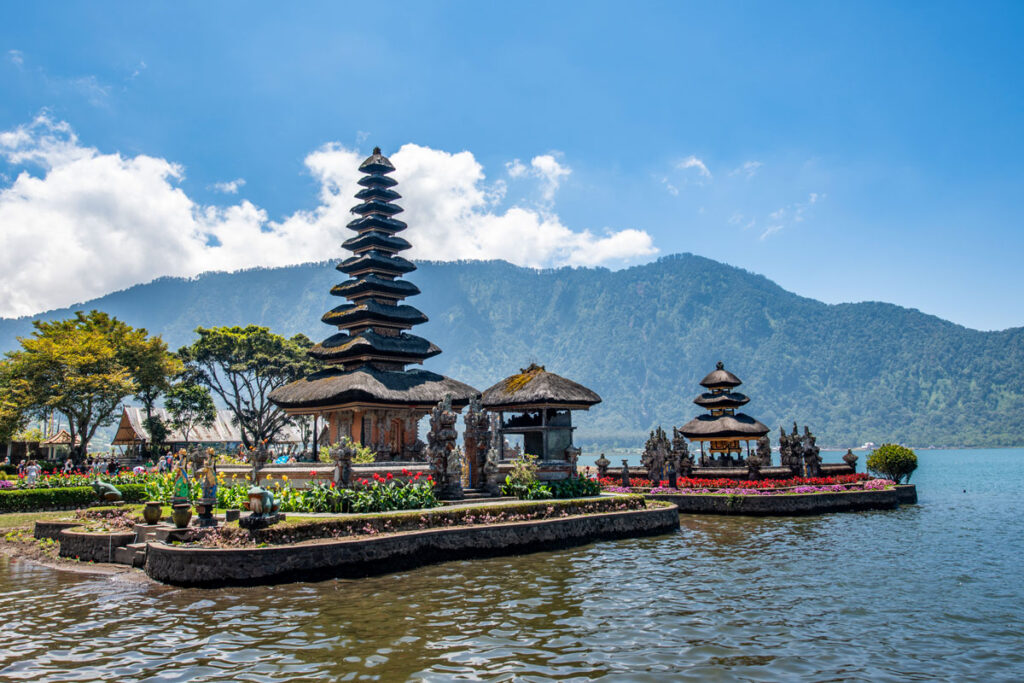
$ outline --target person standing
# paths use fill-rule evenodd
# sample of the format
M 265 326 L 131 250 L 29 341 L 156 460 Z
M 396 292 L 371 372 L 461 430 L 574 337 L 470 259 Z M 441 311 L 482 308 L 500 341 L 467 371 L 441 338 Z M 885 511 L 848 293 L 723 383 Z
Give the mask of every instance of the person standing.
M 35 483 L 41 471 L 41 467 L 33 459 L 25 469 L 26 483 L 30 485 Z
M 66 459 L 63 468 L 63 473 L 66 475 L 70 475 L 73 470 L 74 466 L 72 459 L 70 457 Z

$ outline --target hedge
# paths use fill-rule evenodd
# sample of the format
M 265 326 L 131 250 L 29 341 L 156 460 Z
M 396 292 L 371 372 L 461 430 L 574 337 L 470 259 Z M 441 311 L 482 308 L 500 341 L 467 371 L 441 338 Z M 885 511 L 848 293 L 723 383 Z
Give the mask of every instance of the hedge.
M 0 512 L 26 512 L 80 508 L 99 503 L 96 493 L 91 487 L 60 487 L 62 488 L 39 489 L 5 490 L 0 491 Z M 121 492 L 125 502 L 134 503 L 145 502 L 147 498 L 144 484 L 123 484 L 117 487 Z

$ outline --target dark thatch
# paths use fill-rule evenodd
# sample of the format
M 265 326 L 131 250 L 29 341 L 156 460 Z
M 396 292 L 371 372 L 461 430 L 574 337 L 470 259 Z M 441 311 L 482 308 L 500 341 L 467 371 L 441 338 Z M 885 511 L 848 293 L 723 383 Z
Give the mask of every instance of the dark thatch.
M 585 409 L 602 401 L 601 397 L 593 391 L 575 382 L 546 371 L 544 367 L 532 364 L 527 368 L 522 370 L 517 374 L 502 380 L 483 392 L 482 399 L 483 406 L 491 410 L 524 410 L 547 405 L 577 406 Z
M 310 349 L 308 354 L 320 360 L 336 362 L 368 356 L 387 356 L 397 361 L 418 362 L 441 353 L 440 348 L 422 337 L 405 333 L 395 337 L 381 335 L 371 330 L 365 330 L 355 335 L 341 333 L 333 335 Z
M 385 187 L 387 188 L 396 186 L 398 184 L 396 180 L 381 174 L 372 174 L 361 177 L 356 183 L 364 187 Z
M 403 221 L 379 215 L 368 215 L 351 221 L 345 226 L 358 232 L 364 232 L 375 229 L 381 230 L 390 234 L 396 233 L 406 229 L 409 226 Z
M 352 207 L 350 211 L 358 215 L 365 215 L 369 214 L 390 216 L 404 211 L 403 208 L 395 204 L 374 200 L 369 200 L 361 203 Z
M 359 271 L 373 271 L 397 275 L 408 273 L 416 270 L 416 266 L 410 261 L 401 257 L 383 252 L 372 250 L 362 254 L 349 257 L 339 264 L 336 269 L 347 274 Z
M 369 187 L 354 194 L 356 198 L 364 201 L 370 200 L 393 201 L 401 199 L 401 195 L 395 191 L 385 187 Z
M 720 360 L 716 365 L 716 369 L 707 375 L 701 380 L 700 385 L 709 388 L 729 388 L 741 385 L 742 381 L 734 374 L 724 369 L 724 364 Z
M 698 405 L 710 409 L 723 409 L 736 408 L 746 404 L 750 400 L 746 395 L 737 392 L 719 393 L 713 393 L 707 392 L 701 394 L 695 398 L 693 402 Z
M 395 252 L 405 250 L 411 248 L 411 244 L 405 239 L 398 237 L 394 237 L 384 232 L 374 230 L 368 232 L 362 233 L 343 242 L 341 247 L 356 252 L 376 248 L 381 250 Z
M 365 325 L 377 325 L 407 328 L 417 324 L 427 322 L 427 316 L 413 306 L 405 305 L 387 305 L 370 299 L 358 304 L 350 303 L 343 304 L 331 310 L 321 318 L 324 323 L 346 327 Z
M 389 280 L 372 273 L 356 279 L 351 279 L 333 287 L 330 291 L 332 295 L 350 298 L 356 298 L 360 296 L 382 295 L 388 297 L 394 297 L 401 298 L 413 296 L 420 293 L 419 288 L 411 282 L 403 280 Z
M 346 371 L 336 368 L 329 368 L 279 388 L 270 394 L 270 400 L 283 408 L 290 409 L 316 408 L 355 403 L 416 405 L 429 408 L 442 400 L 447 395 L 451 395 L 453 405 L 462 406 L 480 393 L 473 387 L 435 373 L 423 370 L 387 371 L 368 366 Z
M 379 147 L 375 147 L 372 154 L 360 164 L 359 171 L 368 174 L 386 174 L 394 171 L 395 168 L 387 157 L 382 154 Z
M 769 428 L 757 420 L 743 413 L 738 413 L 734 415 L 723 415 L 716 417 L 709 415 L 701 415 L 687 423 L 680 429 L 685 438 L 706 440 L 713 439 L 757 439 L 769 433 Z

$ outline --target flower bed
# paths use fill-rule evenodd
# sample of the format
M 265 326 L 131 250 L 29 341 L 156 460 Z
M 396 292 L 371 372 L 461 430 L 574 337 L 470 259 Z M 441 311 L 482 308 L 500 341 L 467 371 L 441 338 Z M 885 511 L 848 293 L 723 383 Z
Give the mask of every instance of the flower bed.
M 793 477 L 786 479 L 740 480 L 723 478 L 717 479 L 678 478 L 678 485 L 672 490 L 685 489 L 719 489 L 723 488 L 744 489 L 767 489 L 788 488 L 798 486 L 820 486 L 840 484 L 852 484 L 870 479 L 870 475 L 863 473 L 813 478 L 803 477 Z M 603 490 L 614 492 L 621 492 L 626 490 L 621 484 L 621 478 L 605 477 L 599 480 Z M 630 488 L 652 488 L 652 481 L 647 479 L 630 478 Z M 661 480 L 655 488 L 670 489 L 668 480 Z
M 88 487 L 98 478 L 119 488 L 123 485 L 136 484 L 144 484 L 160 475 L 148 473 L 144 474 L 137 474 L 129 472 L 123 472 L 113 476 L 101 475 L 66 474 L 61 472 L 43 472 L 36 480 L 31 481 L 23 474 L 14 479 L 0 480 L 0 490 L 27 490 Z
M 461 506 L 418 512 L 405 511 L 392 513 L 355 515 L 343 518 L 313 519 L 296 522 L 291 519 L 286 523 L 251 532 L 241 529 L 235 524 L 208 529 L 190 528 L 189 542 L 203 547 L 222 548 L 288 544 L 319 539 L 332 539 L 455 526 L 468 526 L 548 519 L 570 516 L 643 509 L 659 503 L 649 503 L 640 495 L 573 500 L 556 500 L 541 502 L 511 502 L 499 505 Z
M 876 479 L 862 483 L 847 484 L 801 485 L 783 488 L 775 488 L 765 489 L 745 487 L 703 488 L 680 488 L 658 487 L 650 490 L 650 494 L 720 495 L 741 495 L 754 496 L 795 495 L 870 490 L 880 490 L 893 488 L 896 483 L 890 480 Z

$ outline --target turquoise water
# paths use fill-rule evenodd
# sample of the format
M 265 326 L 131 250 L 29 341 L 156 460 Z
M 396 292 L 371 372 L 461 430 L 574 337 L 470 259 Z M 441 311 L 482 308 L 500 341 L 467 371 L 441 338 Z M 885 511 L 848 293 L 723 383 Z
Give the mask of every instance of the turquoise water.
M 573 550 L 445 564 L 373 578 L 248 589 L 184 590 L 116 578 L 75 574 L 0 558 L 0 680 L 276 680 L 344 677 L 353 680 L 562 678 L 624 680 L 1024 680 L 1024 449 L 920 452 L 921 466 L 915 476 L 921 504 L 892 511 L 799 518 L 723 518 L 684 516 L 680 533 L 654 538 L 596 544 Z

